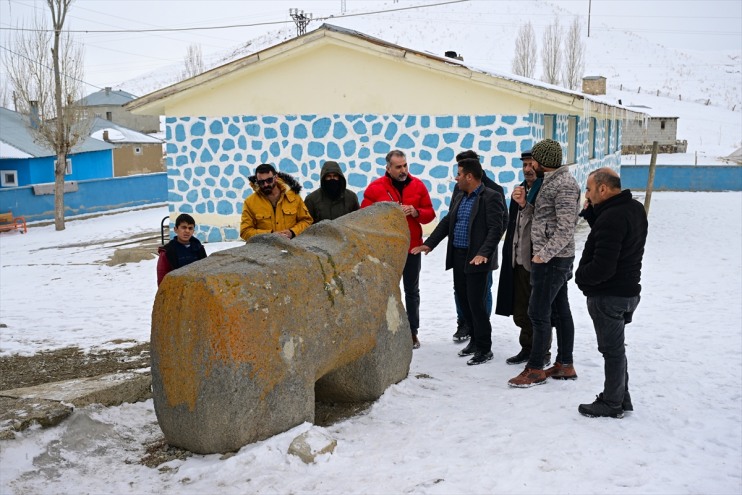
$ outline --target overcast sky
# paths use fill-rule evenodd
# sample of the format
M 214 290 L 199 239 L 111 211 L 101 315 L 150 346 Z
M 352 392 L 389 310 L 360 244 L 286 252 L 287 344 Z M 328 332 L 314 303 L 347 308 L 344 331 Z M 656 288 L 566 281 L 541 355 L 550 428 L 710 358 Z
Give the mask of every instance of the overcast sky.
M 289 15 L 289 8 L 297 7 L 317 17 L 341 14 L 342 0 L 74 0 L 66 26 L 75 30 L 137 30 L 163 28 L 181 28 L 278 22 L 271 25 L 202 31 L 169 32 L 75 33 L 76 39 L 84 44 L 86 61 L 85 80 L 91 84 L 89 93 L 98 87 L 111 86 L 163 66 L 182 61 L 188 44 L 200 44 L 204 54 L 223 51 L 273 29 L 294 25 Z M 742 50 L 742 0 L 551 0 L 552 4 L 558 5 L 565 10 L 565 15 L 579 14 L 586 28 L 589 9 L 591 30 L 615 30 L 628 31 L 670 47 L 704 50 Z M 3 47 L 13 46 L 7 39 L 12 32 L 7 29 L 30 20 L 35 13 L 47 15 L 46 0 L 0 0 L 0 42 Z M 416 5 L 442 3 L 447 0 L 346 0 L 346 13 L 404 8 Z M 482 20 L 492 19 L 492 28 L 507 20 L 497 18 L 498 5 L 507 0 L 470 0 L 480 12 L 475 28 L 482 29 Z M 534 11 L 531 15 L 534 28 L 546 26 L 552 21 L 551 16 Z M 441 5 L 424 9 L 445 19 L 455 6 Z M 394 15 L 400 20 L 400 29 L 404 29 L 404 19 L 416 15 L 414 10 L 404 10 Z M 321 22 L 312 22 L 309 29 L 318 27 Z

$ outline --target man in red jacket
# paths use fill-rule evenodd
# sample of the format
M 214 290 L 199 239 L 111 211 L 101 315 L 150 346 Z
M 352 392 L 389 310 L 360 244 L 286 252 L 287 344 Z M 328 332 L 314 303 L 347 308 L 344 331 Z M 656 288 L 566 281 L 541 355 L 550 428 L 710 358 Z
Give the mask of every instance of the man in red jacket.
M 424 184 L 420 180 L 409 175 L 407 161 L 404 152 L 397 150 L 392 150 L 386 156 L 386 172 L 384 176 L 373 181 L 365 190 L 361 209 L 377 202 L 393 201 L 399 203 L 406 216 L 410 232 L 410 251 L 416 247 L 422 245 L 422 224 L 427 224 L 434 220 L 435 214 L 429 194 Z M 405 306 L 412 335 L 413 348 L 417 349 L 421 346 L 418 338 L 420 297 L 419 292 L 419 276 L 421 265 L 421 257 L 420 253 L 412 255 L 409 251 L 403 273 L 403 283 L 405 295 Z

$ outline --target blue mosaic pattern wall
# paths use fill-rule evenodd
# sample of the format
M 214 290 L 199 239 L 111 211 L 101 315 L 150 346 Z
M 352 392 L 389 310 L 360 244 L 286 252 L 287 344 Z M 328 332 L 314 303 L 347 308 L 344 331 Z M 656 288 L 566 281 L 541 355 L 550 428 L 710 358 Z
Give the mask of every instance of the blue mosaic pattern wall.
M 361 195 L 371 181 L 385 173 L 385 154 L 395 147 L 406 152 L 411 174 L 422 180 L 428 189 L 439 218 L 446 214 L 453 185 L 455 155 L 462 150 L 473 149 L 482 157 L 485 172 L 504 187 L 507 195 L 522 179 L 520 154 L 543 136 L 543 114 L 522 115 L 461 115 L 439 116 L 413 115 L 337 115 L 194 117 L 167 117 L 166 122 L 168 201 L 171 213 L 192 213 L 196 217 L 198 237 L 209 242 L 239 239 L 239 224 L 243 201 L 252 191 L 247 180 L 259 163 L 273 163 L 280 171 L 293 175 L 303 186 L 302 197 L 319 187 L 321 165 L 326 160 L 335 160 L 341 165 L 351 190 Z M 567 116 L 557 116 L 556 134 L 564 146 L 567 141 Z M 220 215 L 228 218 L 229 225 L 209 225 L 199 219 L 199 215 Z M 584 155 L 585 163 L 574 168 L 578 180 L 597 165 L 589 163 Z

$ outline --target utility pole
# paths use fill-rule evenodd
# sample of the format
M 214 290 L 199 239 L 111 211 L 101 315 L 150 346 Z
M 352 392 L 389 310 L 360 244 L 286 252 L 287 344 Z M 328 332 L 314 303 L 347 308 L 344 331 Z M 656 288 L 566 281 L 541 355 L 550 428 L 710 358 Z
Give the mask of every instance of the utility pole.
M 296 8 L 290 8 L 289 10 L 291 18 L 292 18 L 296 25 L 297 31 L 297 36 L 300 36 L 306 33 L 306 27 L 312 19 L 312 13 L 305 14 L 303 10 L 300 10 Z
M 590 29 L 591 11 L 591 0 L 589 0 L 588 22 L 587 25 L 587 36 L 589 39 L 590 35 Z

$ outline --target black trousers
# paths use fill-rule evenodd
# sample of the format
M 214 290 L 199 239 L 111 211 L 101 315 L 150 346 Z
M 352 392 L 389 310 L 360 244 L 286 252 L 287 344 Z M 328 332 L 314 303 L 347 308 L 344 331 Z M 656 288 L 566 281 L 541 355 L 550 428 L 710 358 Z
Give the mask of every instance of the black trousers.
M 461 306 L 464 318 L 471 330 L 471 342 L 478 352 L 490 352 L 492 344 L 491 335 L 492 330 L 486 306 L 487 282 L 489 271 L 485 271 L 473 273 L 466 273 L 465 269 L 470 265 L 466 249 L 454 249 L 453 262 L 453 271 L 454 287 Z

